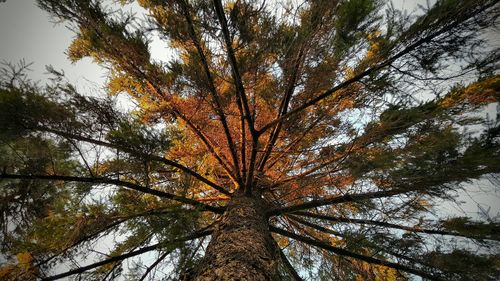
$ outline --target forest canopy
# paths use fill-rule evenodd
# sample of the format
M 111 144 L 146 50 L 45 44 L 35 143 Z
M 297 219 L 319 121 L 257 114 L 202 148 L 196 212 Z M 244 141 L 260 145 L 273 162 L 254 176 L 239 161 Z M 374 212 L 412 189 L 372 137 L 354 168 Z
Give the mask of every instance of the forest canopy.
M 38 6 L 76 33 L 66 55 L 74 62 L 88 57 L 108 71 L 105 92 L 91 96 L 68 82 L 63 71 L 47 67 L 52 79 L 45 85 L 28 79 L 26 63 L 3 63 L 0 73 L 0 196 L 1 255 L 0 280 L 194 280 L 416 280 L 497 280 L 500 276 L 499 221 L 490 217 L 479 218 L 441 212 L 440 205 L 457 203 L 456 196 L 468 183 L 488 182 L 494 190 L 500 187 L 500 75 L 498 71 L 499 50 L 497 25 L 500 8 L 497 0 L 440 0 L 412 14 L 396 9 L 393 4 L 377 0 L 249 1 L 164 0 L 112 1 L 86 0 L 37 0 Z M 172 54 L 167 62 L 151 56 L 151 40 L 161 40 Z M 132 107 L 117 106 L 116 97 L 129 97 Z M 130 4 L 145 10 L 143 17 L 130 12 Z

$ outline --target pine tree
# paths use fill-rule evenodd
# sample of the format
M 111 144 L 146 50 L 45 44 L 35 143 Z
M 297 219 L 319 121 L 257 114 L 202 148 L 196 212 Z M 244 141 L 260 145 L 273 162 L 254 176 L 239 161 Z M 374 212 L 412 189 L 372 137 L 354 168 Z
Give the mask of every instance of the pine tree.
M 54 280 L 67 277 L 107 281 L 121 276 L 130 280 L 155 279 L 158 268 L 167 272 L 166 280 L 395 280 L 410 280 L 416 275 L 428 280 L 496 280 L 500 276 L 498 246 L 500 227 L 495 220 L 482 221 L 463 216 L 439 217 L 439 203 L 452 198 L 465 181 L 488 180 L 497 185 L 500 169 L 499 122 L 478 115 L 487 105 L 499 102 L 498 49 L 488 44 L 488 35 L 499 14 L 497 0 L 440 0 L 413 17 L 379 0 L 322 0 L 280 3 L 261 1 L 137 0 L 148 13 L 145 21 L 121 10 L 119 5 L 93 0 L 37 0 L 39 6 L 77 32 L 67 54 L 73 62 L 88 56 L 109 70 L 108 95 L 93 97 L 78 92 L 59 71 L 49 68 L 54 79 L 44 87 L 25 78 L 24 66 L 3 65 L 0 79 L 0 163 L 2 254 L 7 261 L 0 269 L 0 280 Z M 156 33 L 174 54 L 169 62 L 159 62 L 150 56 L 149 43 Z M 112 243 L 112 251 L 93 260 L 85 260 L 90 250 L 100 251 L 99 242 L 118 234 L 121 239 Z M 117 107 L 112 96 L 126 93 L 137 105 L 131 112 Z M 153 263 L 126 268 L 125 261 L 145 254 L 157 258 Z M 468 128 L 476 128 L 476 134 L 466 133 Z

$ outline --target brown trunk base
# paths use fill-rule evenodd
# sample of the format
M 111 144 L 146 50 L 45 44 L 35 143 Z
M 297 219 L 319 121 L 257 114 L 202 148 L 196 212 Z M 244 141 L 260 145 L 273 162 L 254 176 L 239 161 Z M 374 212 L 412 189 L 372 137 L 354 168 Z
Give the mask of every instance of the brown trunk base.
M 191 280 L 200 281 L 225 280 L 253 280 L 257 281 L 264 280 L 278 280 L 278 269 L 279 253 L 269 231 L 268 226 L 267 218 L 265 214 L 267 207 L 264 201 L 259 198 L 255 198 L 243 196 L 237 196 L 232 199 L 213 233 L 212 238 L 208 246 L 204 257 L 195 270 Z

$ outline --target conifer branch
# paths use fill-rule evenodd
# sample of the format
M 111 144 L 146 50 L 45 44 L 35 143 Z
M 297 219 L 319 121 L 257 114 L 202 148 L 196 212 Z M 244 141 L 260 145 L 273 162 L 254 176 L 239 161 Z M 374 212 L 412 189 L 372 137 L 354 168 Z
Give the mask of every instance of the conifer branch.
M 173 194 L 149 188 L 129 182 L 119 180 L 100 177 L 83 177 L 59 175 L 37 175 L 29 174 L 31 175 L 8 174 L 2 173 L 0 175 L 0 179 L 12 179 L 35 180 L 65 181 L 72 182 L 82 182 L 100 184 L 109 184 L 123 187 L 145 193 L 154 195 L 163 198 L 168 199 L 186 204 L 205 210 L 220 214 L 224 212 L 223 208 L 211 206 L 197 201 Z
M 219 0 L 214 0 L 214 8 L 220 23 L 227 51 L 227 55 L 232 69 L 233 77 L 237 92 L 242 103 L 246 119 L 248 123 L 250 131 L 255 139 L 256 135 L 254 125 L 254 121 L 251 117 L 251 113 L 243 84 L 243 81 L 241 76 L 236 58 L 234 49 L 232 45 L 232 40 L 229 31 L 227 22 L 221 1 Z
M 373 225 L 381 227 L 385 227 L 404 230 L 411 232 L 442 235 L 455 236 L 476 239 L 490 239 L 486 237 L 473 236 L 462 234 L 457 232 L 453 232 L 442 230 L 438 230 L 422 228 L 418 226 L 407 226 L 391 223 L 380 221 L 370 220 L 364 219 L 344 218 L 318 214 L 309 212 L 299 211 L 292 214 L 296 215 L 319 219 L 334 222 Z
M 280 104 L 279 110 L 277 118 L 279 118 L 284 115 L 288 112 L 288 107 L 292 97 L 294 91 L 297 78 L 300 66 L 303 61 L 302 58 L 305 57 L 304 52 L 304 46 L 302 46 L 299 51 L 298 56 L 296 59 L 288 85 L 282 100 Z M 276 125 L 271 133 L 263 155 L 262 155 L 258 170 L 263 171 L 266 163 L 271 154 L 273 148 L 279 136 L 282 126 L 283 122 L 281 121 L 276 124 Z
M 303 236 L 272 226 L 270 226 L 270 231 L 284 236 L 316 247 L 322 249 L 326 250 L 341 256 L 344 256 L 356 259 L 372 264 L 380 265 L 399 270 L 420 276 L 426 278 L 430 280 L 440 281 L 444 281 L 444 279 L 426 272 L 400 264 L 378 259 L 376 258 L 359 254 L 340 248 L 333 246 L 322 241 Z
M 297 137 L 293 140 L 276 156 L 272 158 L 270 158 L 274 160 L 272 162 L 268 164 L 265 168 L 270 169 L 284 157 L 294 146 L 304 139 L 307 134 L 320 122 L 323 117 L 322 115 L 315 120 Z
M 119 225 L 131 219 L 143 216 L 158 215 L 169 213 L 169 211 L 164 210 L 160 209 L 147 210 L 147 211 L 135 214 L 125 216 L 121 216 L 113 217 L 112 220 L 116 219 L 115 221 L 111 221 L 111 223 L 92 233 L 87 235 L 85 235 L 63 249 L 52 255 L 42 260 L 35 263 L 34 267 L 39 267 L 47 263 L 57 257 L 63 254 L 69 250 L 87 241 L 90 241 L 95 238 L 99 235 L 106 232 Z
M 299 217 L 288 214 L 287 217 L 303 225 L 310 227 L 319 231 L 333 235 L 338 237 L 342 237 L 343 235 L 340 233 L 331 229 L 312 223 L 302 219 Z
M 179 2 L 181 2 L 183 9 L 183 13 L 186 20 L 191 38 L 194 44 L 202 63 L 203 68 L 208 81 L 208 85 L 214 101 L 215 103 L 215 110 L 220 119 L 223 127 L 233 160 L 233 164 L 235 168 L 235 173 L 239 183 L 242 184 L 238 157 L 236 147 L 234 142 L 230 131 L 219 95 L 215 86 L 214 80 L 210 71 L 209 63 L 208 62 L 193 25 L 192 18 L 189 11 L 189 4 L 183 0 Z
M 131 75 L 138 80 L 142 80 L 151 87 L 154 92 L 160 99 L 165 97 L 161 89 L 154 80 L 153 82 L 145 71 L 133 63 L 135 59 L 131 58 L 123 59 L 122 56 L 123 53 L 127 54 L 129 52 L 123 52 L 115 46 L 117 45 L 109 40 L 108 36 L 100 30 L 98 25 L 101 24 L 108 25 L 104 16 L 97 13 L 92 13 L 81 16 L 73 12 L 70 14 L 81 27 L 88 27 L 92 28 L 109 49 L 113 51 L 112 53 L 106 53 L 109 58 L 117 60 L 119 63 L 118 65 L 127 73 Z M 180 118 L 188 124 L 188 126 L 205 145 L 211 154 L 226 171 L 231 178 L 235 177 L 231 174 L 231 170 L 222 159 L 215 150 L 213 145 L 203 133 L 183 114 L 176 108 L 172 108 L 173 112 Z M 71 21 L 72 19 L 64 16 L 64 13 L 72 10 L 65 4 L 51 2 L 49 9 L 53 11 L 57 16 Z M 117 39 L 126 43 L 122 34 L 122 36 Z M 119 58 L 116 58 L 116 54 L 120 54 Z M 58 13 L 58 10 L 63 11 L 62 13 Z
M 283 262 L 289 273 L 291 274 L 295 281 L 303 281 L 303 280 L 300 276 L 296 270 L 290 262 L 283 251 L 283 249 L 279 248 L 280 255 Z
M 198 180 L 204 183 L 218 191 L 226 195 L 230 196 L 232 194 L 220 186 L 202 176 L 193 170 L 174 161 L 166 158 L 138 151 L 126 146 L 111 143 L 76 134 L 53 129 L 46 127 L 37 126 L 34 130 L 49 132 L 66 138 L 73 139 L 106 147 L 120 150 L 127 153 L 132 155 L 141 157 L 147 160 L 159 162 L 164 164 L 178 169 L 192 176 Z
M 161 255 L 156 261 L 149 266 L 148 267 L 144 273 L 138 281 L 143 281 L 155 267 L 169 255 L 172 251 L 167 251 Z
M 406 55 L 416 50 L 422 45 L 430 43 L 439 36 L 448 32 L 472 18 L 476 15 L 490 8 L 496 4 L 496 1 L 487 1 L 487 3 L 480 6 L 479 11 L 467 11 L 462 15 L 457 16 L 457 19 L 437 30 L 413 42 L 391 57 L 372 67 L 367 69 L 351 78 L 328 90 L 327 90 L 285 114 L 280 117 L 273 120 L 258 130 L 258 133 L 261 134 L 280 122 L 308 108 L 329 97 L 338 91 L 349 86 L 374 73 L 379 70 L 391 65 L 394 62 Z
M 203 143 L 208 150 L 209 154 L 213 156 L 226 172 L 229 177 L 234 181 L 237 183 L 237 179 L 232 173 L 234 170 L 226 164 L 226 163 L 218 153 L 216 152 L 214 144 L 209 140 L 208 136 L 204 133 L 193 123 L 187 118 L 179 113 L 180 112 L 176 111 L 179 115 L 179 116 L 188 126 L 196 135 Z
M 239 71 L 238 65 L 233 47 L 231 38 L 222 4 L 220 0 L 213 0 L 214 8 L 220 23 L 227 51 L 227 55 L 232 69 L 233 78 L 244 112 L 244 117 L 247 121 L 252 138 L 252 147 L 249 160 L 247 176 L 245 182 L 245 194 L 251 194 L 254 181 L 254 176 L 258 145 L 258 139 L 260 134 L 255 130 L 255 124 L 250 109 L 244 87 L 242 78 Z
M 187 236 L 180 238 L 174 239 L 170 241 L 166 242 L 162 242 L 149 246 L 124 254 L 112 257 L 105 260 L 81 267 L 59 274 L 43 278 L 41 279 L 45 281 L 55 280 L 74 275 L 79 274 L 98 267 L 111 263 L 116 262 L 139 255 L 152 251 L 160 249 L 171 244 L 197 239 L 211 234 L 213 230 L 206 230 L 202 231 L 199 231 Z
M 375 250 L 379 252 L 383 252 L 391 255 L 397 258 L 406 260 L 415 264 L 420 264 L 432 268 L 433 266 L 423 261 L 392 251 L 386 247 L 378 247 L 374 245 L 368 244 L 366 246 Z M 318 231 L 346 239 L 346 236 L 342 234 L 332 230 L 324 227 L 301 219 L 296 217 L 297 216 L 292 216 L 288 215 L 289 218 Z M 306 231 L 307 236 L 311 236 L 313 235 Z M 363 240 L 360 240 L 355 244 L 362 243 Z
M 358 194 L 349 194 L 334 196 L 329 198 L 313 200 L 301 204 L 290 206 L 285 207 L 272 210 L 268 213 L 271 216 L 280 215 L 286 213 L 291 213 L 306 209 L 342 203 L 350 202 L 354 202 L 373 199 L 380 198 L 389 197 L 405 193 L 412 192 L 411 190 L 400 188 L 395 188 L 397 189 L 379 191 L 362 193 Z

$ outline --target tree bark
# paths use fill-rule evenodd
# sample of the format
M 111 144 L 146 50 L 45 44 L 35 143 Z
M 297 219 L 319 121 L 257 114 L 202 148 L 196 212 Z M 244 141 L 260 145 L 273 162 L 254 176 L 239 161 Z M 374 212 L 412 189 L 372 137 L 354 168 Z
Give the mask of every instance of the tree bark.
M 279 252 L 269 230 L 266 212 L 269 208 L 263 200 L 257 197 L 251 197 L 243 195 L 237 195 L 230 201 L 224 214 L 214 230 L 211 241 L 208 246 L 204 257 L 194 271 L 194 276 L 190 280 L 198 281 L 225 280 L 278 280 L 278 272 Z

